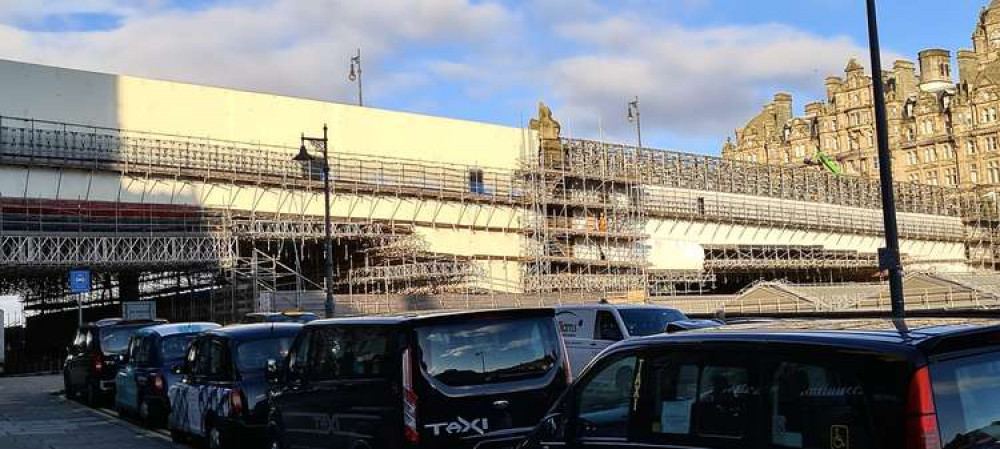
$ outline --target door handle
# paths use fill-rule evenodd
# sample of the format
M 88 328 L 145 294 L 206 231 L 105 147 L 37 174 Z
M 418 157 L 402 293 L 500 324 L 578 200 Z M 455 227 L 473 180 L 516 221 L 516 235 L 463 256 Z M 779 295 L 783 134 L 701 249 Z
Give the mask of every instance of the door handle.
M 497 400 L 492 403 L 492 405 L 494 409 L 503 410 L 509 407 L 509 401 L 505 400 Z

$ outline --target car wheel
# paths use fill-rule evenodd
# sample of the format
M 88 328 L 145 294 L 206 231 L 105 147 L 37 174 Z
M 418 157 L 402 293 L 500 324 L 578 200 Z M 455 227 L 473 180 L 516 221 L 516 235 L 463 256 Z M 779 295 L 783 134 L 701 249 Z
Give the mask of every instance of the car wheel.
M 64 390 L 65 398 L 70 400 L 75 398 L 76 394 L 72 387 L 71 383 L 68 376 L 64 374 Z
M 182 432 L 176 429 L 170 429 L 169 431 L 172 442 L 176 443 L 181 444 L 185 443 L 187 439 L 186 435 Z
M 99 406 L 100 395 L 96 387 L 92 384 L 88 384 L 86 388 L 85 395 L 85 404 L 91 407 L 95 407 Z
M 228 449 L 228 444 L 226 436 L 223 430 L 217 426 L 210 424 L 206 424 L 205 440 L 206 438 L 205 445 L 208 449 Z
M 153 427 L 153 416 L 149 402 L 144 399 L 140 401 L 138 408 L 138 416 L 142 424 L 146 427 Z

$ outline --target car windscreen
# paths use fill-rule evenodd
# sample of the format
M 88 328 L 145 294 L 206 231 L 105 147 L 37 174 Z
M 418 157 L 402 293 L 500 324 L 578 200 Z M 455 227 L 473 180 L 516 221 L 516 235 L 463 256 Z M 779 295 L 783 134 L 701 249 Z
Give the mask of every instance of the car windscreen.
M 445 385 L 455 387 L 516 381 L 540 377 L 549 372 L 557 364 L 559 341 L 552 318 L 528 318 L 476 320 L 461 323 L 434 325 L 418 328 L 417 332 L 422 356 L 422 368 L 426 374 Z
M 265 370 L 268 360 L 282 360 L 288 352 L 293 339 L 292 335 L 287 337 L 277 337 L 254 340 L 250 340 L 239 343 L 236 350 L 236 364 L 239 371 L 242 373 Z
M 162 362 L 178 361 L 183 359 L 189 343 L 195 339 L 199 334 L 181 334 L 168 336 L 161 339 L 160 344 L 160 358 Z
M 679 311 L 673 309 L 659 308 L 621 308 L 619 312 L 630 337 L 639 337 L 662 333 L 665 331 L 667 324 L 672 322 L 686 320 L 687 318 L 684 314 Z
M 965 448 L 990 448 L 1000 446 L 1000 352 L 992 352 L 984 354 L 945 361 L 932 366 L 933 390 L 939 425 L 942 447 L 958 449 Z
M 134 325 L 132 326 L 108 326 L 100 328 L 99 334 L 100 336 L 100 347 L 103 353 L 108 355 L 122 353 L 127 349 L 129 340 L 137 331 L 148 325 Z

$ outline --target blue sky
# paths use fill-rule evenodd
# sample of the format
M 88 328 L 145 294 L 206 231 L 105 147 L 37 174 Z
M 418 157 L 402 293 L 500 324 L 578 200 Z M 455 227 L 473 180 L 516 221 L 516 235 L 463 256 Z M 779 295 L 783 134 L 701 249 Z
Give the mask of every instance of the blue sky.
M 623 116 L 625 99 L 636 94 L 642 98 L 645 143 L 653 146 L 711 154 L 777 90 L 793 92 L 799 109 L 808 100 L 822 99 L 823 77 L 840 72 L 849 56 L 857 56 L 867 65 L 864 0 L 616 0 L 378 0 L 370 2 L 305 0 L 4 0 L 0 5 L 0 57 L 96 70 L 350 102 L 356 95 L 346 77 L 348 55 L 358 46 L 364 48 L 366 100 L 373 106 L 518 126 L 533 115 L 537 100 L 549 102 L 567 134 L 629 141 L 633 134 Z M 987 0 L 932 1 L 928 0 L 881 0 L 880 13 L 886 65 L 898 54 L 915 60 L 917 51 L 927 47 L 966 48 L 978 13 Z

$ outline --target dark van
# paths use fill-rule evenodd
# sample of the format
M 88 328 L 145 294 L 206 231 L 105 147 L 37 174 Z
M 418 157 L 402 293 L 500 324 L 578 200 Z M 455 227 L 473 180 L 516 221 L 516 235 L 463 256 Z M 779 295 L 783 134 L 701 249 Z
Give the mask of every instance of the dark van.
M 131 337 L 142 328 L 160 324 L 166 324 L 166 320 L 137 320 L 127 321 L 120 318 L 111 318 L 83 324 L 78 330 L 73 342 L 69 347 L 63 369 L 64 389 L 67 398 L 73 398 L 80 394 L 88 405 L 95 406 L 100 405 L 114 394 L 116 376 Z
M 307 324 L 293 346 L 282 369 L 274 368 L 270 430 L 273 448 L 449 448 L 512 448 L 537 423 L 548 407 L 568 387 L 568 365 L 551 309 L 523 309 L 474 312 L 443 312 L 421 315 L 322 320 Z
M 958 319 L 912 319 L 898 325 L 889 320 L 858 319 L 843 321 L 788 321 L 729 326 L 709 331 L 700 330 L 625 341 L 609 348 L 584 372 L 520 448 L 788 448 L 821 449 L 984 449 L 1000 447 L 1000 326 L 998 321 Z

